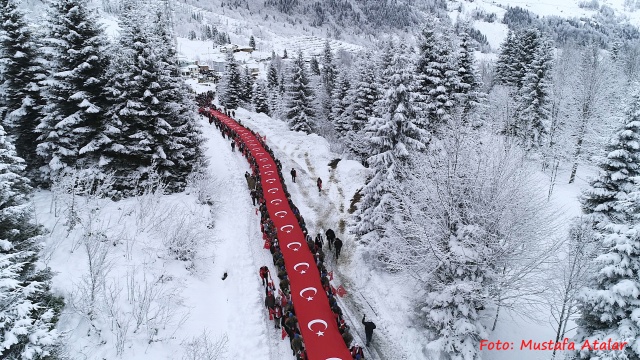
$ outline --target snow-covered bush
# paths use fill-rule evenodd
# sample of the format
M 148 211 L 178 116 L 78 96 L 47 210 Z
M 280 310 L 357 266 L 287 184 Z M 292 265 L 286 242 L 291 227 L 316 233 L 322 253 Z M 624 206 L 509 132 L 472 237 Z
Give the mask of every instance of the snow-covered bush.
M 203 330 L 202 334 L 182 343 L 185 350 L 185 353 L 181 360 L 220 360 L 225 359 L 228 345 L 228 338 L 226 334 L 219 338 L 213 339 L 212 340 L 208 330 Z

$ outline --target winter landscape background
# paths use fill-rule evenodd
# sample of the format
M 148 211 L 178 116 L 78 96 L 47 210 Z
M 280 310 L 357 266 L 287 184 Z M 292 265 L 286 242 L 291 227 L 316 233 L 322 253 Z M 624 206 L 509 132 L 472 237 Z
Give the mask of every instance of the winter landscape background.
M 326 266 L 333 271 L 332 285 L 348 291 L 338 301 L 356 343 L 364 345 L 363 315 L 377 324 L 372 345 L 365 349 L 366 359 L 640 359 L 640 237 L 637 233 L 640 159 L 640 0 L 579 1 L 303 0 L 154 1 L 0 0 L 0 348 L 0 359 L 293 359 L 289 344 L 268 318 L 258 268 L 272 264 L 243 175 L 251 167 L 198 111 L 193 93 L 216 92 L 214 105 L 234 110 L 234 118 L 263 136 L 282 164 L 284 175 L 297 168 L 297 184 L 284 180 L 312 235 L 333 229 L 345 244 L 339 262 L 327 252 Z M 563 351 L 520 349 L 521 341 L 561 341 L 566 337 L 578 344 L 599 339 L 629 342 L 624 351 Z M 481 339 L 514 343 L 513 350 L 498 351 L 479 348 Z M 316 178 L 324 180 L 322 194 L 317 191 Z

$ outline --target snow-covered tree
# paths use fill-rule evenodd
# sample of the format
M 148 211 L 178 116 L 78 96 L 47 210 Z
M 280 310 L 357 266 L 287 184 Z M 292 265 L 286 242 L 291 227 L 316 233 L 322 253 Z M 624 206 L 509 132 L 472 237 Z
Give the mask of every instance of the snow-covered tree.
M 229 109 L 237 109 L 240 100 L 242 89 L 242 79 L 238 65 L 234 57 L 233 52 L 228 52 L 226 56 L 225 70 L 218 88 L 218 92 L 220 95 L 220 104 Z
M 8 140 L 2 126 L 0 126 L 0 307 L 0 356 L 4 359 L 44 359 L 54 355 L 58 344 L 59 334 L 54 328 L 63 304 L 62 299 L 52 295 L 49 290 L 51 275 L 48 271 L 36 268 L 37 256 L 41 239 L 41 228 L 33 222 L 30 200 L 31 188 L 28 180 L 21 175 L 25 169 L 24 161 L 16 156 L 15 148 Z
M 272 61 L 269 66 L 267 74 L 267 85 L 269 89 L 277 89 L 279 84 L 278 74 L 278 70 L 273 61 Z
M 255 81 L 254 77 L 249 70 L 248 66 L 245 66 L 243 72 L 241 76 L 241 86 L 240 99 L 246 103 L 250 103 L 253 95 L 253 89 Z
M 263 81 L 258 81 L 255 87 L 253 98 L 254 107 L 256 112 L 265 114 L 270 115 L 269 105 L 267 95 L 266 88 Z
M 607 148 L 609 154 L 601 162 L 601 174 L 584 193 L 582 200 L 583 210 L 592 220 L 601 235 L 602 243 L 600 254 L 596 260 L 597 272 L 593 277 L 590 286 L 583 290 L 579 298 L 581 317 L 577 322 L 578 326 L 576 337 L 580 342 L 589 341 L 592 345 L 596 340 L 600 342 L 615 341 L 628 343 L 622 351 L 600 350 L 582 347 L 578 355 L 583 359 L 640 359 L 640 353 L 640 250 L 640 228 L 637 223 L 640 197 L 640 187 L 637 181 L 638 177 L 640 142 L 640 84 L 636 84 L 631 95 L 625 112 L 623 125 Z
M 543 139 L 548 133 L 551 107 L 551 98 L 553 50 L 550 40 L 541 35 L 537 40 L 532 60 L 525 68 L 525 72 L 519 93 L 519 107 L 517 111 L 517 117 L 513 131 L 516 136 L 520 138 L 521 143 L 525 149 L 539 148 L 542 145 Z
M 52 3 L 48 17 L 50 27 L 47 42 L 53 50 L 53 75 L 47 82 L 47 103 L 42 112 L 44 116 L 38 130 L 40 134 L 37 153 L 45 159 L 46 165 L 42 170 L 44 178 L 51 179 L 71 168 L 87 169 L 97 165 L 107 140 L 100 135 L 104 129 L 105 114 L 109 105 L 104 92 L 108 62 L 108 58 L 105 53 L 106 39 L 95 14 L 88 6 L 86 0 L 57 0 Z
M 311 58 L 310 63 L 310 70 L 312 75 L 318 76 L 321 74 L 320 70 L 319 63 L 316 57 L 315 56 Z
M 107 90 L 113 105 L 108 113 L 109 118 L 104 135 L 109 140 L 100 163 L 107 171 L 115 175 L 114 189 L 126 196 L 136 194 L 145 187 L 155 184 L 154 174 L 158 174 L 170 191 L 181 191 L 185 186 L 188 175 L 201 159 L 201 132 L 195 121 L 194 104 L 188 89 L 179 77 L 170 31 L 166 29 L 167 20 L 163 20 L 161 11 L 147 21 L 141 21 L 148 12 L 130 4 L 126 14 L 121 20 L 120 25 L 122 29 L 115 60 Z
M 351 86 L 347 71 L 339 71 L 335 88 L 332 97 L 332 110 L 331 117 L 334 124 L 334 128 L 339 135 L 344 136 L 349 129 L 349 124 L 350 120 L 345 115 L 346 112 L 349 105 L 349 98 L 348 98 Z
M 437 131 L 441 124 L 447 122 L 451 116 L 451 111 L 456 101 L 454 92 L 458 82 L 457 75 L 456 61 L 450 39 L 446 35 L 444 30 L 438 30 L 435 21 L 424 28 L 420 35 L 417 68 L 416 90 L 424 107 L 423 111 L 427 121 L 425 125 L 432 131 Z
M 389 75 L 389 88 L 380 100 L 375 103 L 377 116 L 371 118 L 364 129 L 370 156 L 366 161 L 375 172 L 372 178 L 362 190 L 363 197 L 354 216 L 353 232 L 358 235 L 366 242 L 384 237 L 386 229 L 391 221 L 394 209 L 398 207 L 393 189 L 397 188 L 396 183 L 402 180 L 401 169 L 408 161 L 411 152 L 424 149 L 427 135 L 425 130 L 419 128 L 416 124 L 417 105 L 413 94 L 410 90 L 413 83 L 413 66 L 407 56 L 406 49 L 399 47 L 395 54 L 388 70 Z
M 254 36 L 252 36 L 254 35 L 250 36 L 249 43 L 249 48 L 250 46 L 253 50 L 254 49 L 256 48 L 256 44 Z
M 18 156 L 25 160 L 27 166 L 26 170 L 32 179 L 36 179 L 38 170 L 43 164 L 43 160 L 36 154 L 36 145 L 38 136 L 36 129 L 40 122 L 41 116 L 40 112 L 45 102 L 42 95 L 42 86 L 40 82 L 45 79 L 46 73 L 36 40 L 24 18 L 24 16 L 17 7 L 17 2 L 13 0 L 0 0 L 0 66 L 2 70 L 2 78 L 0 78 L 0 92 L 3 92 L 4 104 L 4 111 L 0 110 L 0 119 L 7 129 L 14 137 Z M 2 113 L 6 114 L 5 118 L 1 119 Z
M 356 79 L 350 91 L 349 98 L 349 106 L 342 117 L 349 120 L 348 125 L 343 127 L 347 129 L 346 134 L 346 144 L 350 151 L 356 155 L 361 161 L 365 161 L 369 153 L 365 139 L 364 129 L 370 117 L 374 116 L 375 104 L 381 96 L 375 69 L 368 61 L 362 61 L 356 68 Z M 367 54 L 364 58 L 368 59 L 372 58 L 372 54 Z
M 481 92 L 481 81 L 476 68 L 474 49 L 472 44 L 472 40 L 468 32 L 468 27 L 463 26 L 459 35 L 459 44 L 458 51 L 456 56 L 457 60 L 457 78 L 459 81 L 454 89 L 457 102 L 463 106 L 465 116 L 470 116 L 478 109 L 483 99 Z
M 312 103 L 314 94 L 309 85 L 309 80 L 307 75 L 305 62 L 300 51 L 297 57 L 294 61 L 290 73 L 290 79 L 287 91 L 287 100 L 286 119 L 288 120 L 291 130 L 296 131 L 301 131 L 307 133 L 311 133 L 314 125 L 314 113 Z
M 638 205 L 634 204 L 631 195 L 639 191 L 640 187 L 638 183 L 640 172 L 640 86 L 631 97 L 625 115 L 624 124 L 616 134 L 606 148 L 607 155 L 600 162 L 600 175 L 590 183 L 590 187 L 583 192 L 581 200 L 583 212 L 591 217 L 600 229 L 610 223 L 627 224 L 634 222 L 637 217 Z
M 323 86 L 328 95 L 331 96 L 336 83 L 337 73 L 336 66 L 334 61 L 333 54 L 330 44 L 328 40 L 326 40 L 323 52 L 323 55 L 321 63 L 322 65 L 321 74 Z

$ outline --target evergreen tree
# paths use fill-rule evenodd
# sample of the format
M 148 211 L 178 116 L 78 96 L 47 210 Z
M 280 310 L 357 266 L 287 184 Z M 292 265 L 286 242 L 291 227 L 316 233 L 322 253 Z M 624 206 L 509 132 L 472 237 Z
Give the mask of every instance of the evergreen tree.
M 345 115 L 349 104 L 349 100 L 348 96 L 350 91 L 350 83 L 348 75 L 344 70 L 337 75 L 336 86 L 332 98 L 332 118 L 336 132 L 342 136 L 344 136 L 349 129 L 349 120 Z
M 138 5 L 128 4 L 128 8 L 120 23 L 122 29 L 118 47 L 118 53 L 108 86 L 110 101 L 114 104 L 108 113 L 108 123 L 104 134 L 109 141 L 100 164 L 108 171 L 114 173 L 116 180 L 115 189 L 125 196 L 134 195 L 148 187 L 157 185 L 156 173 L 166 185 L 169 191 L 181 191 L 186 184 L 186 178 L 201 159 L 201 134 L 196 122 L 195 106 L 187 87 L 178 76 L 175 54 L 167 19 L 163 18 L 162 12 L 156 12 L 157 16 L 150 21 L 144 21 L 149 9 L 141 9 Z
M 278 76 L 278 71 L 272 60 L 269 66 L 267 76 L 267 85 L 270 90 L 277 89 L 279 85 Z
M 310 70 L 313 75 L 318 76 L 321 74 L 320 69 L 318 61 L 316 57 L 315 56 L 311 58 L 310 65 Z
M 454 91 L 457 83 L 457 71 L 450 40 L 444 34 L 437 31 L 433 24 L 424 28 L 420 36 L 417 69 L 416 91 L 420 94 L 421 101 L 424 106 L 424 115 L 429 123 L 422 126 L 429 126 L 431 131 L 437 131 L 441 124 L 448 121 L 451 116 L 451 111 L 455 103 Z
M 48 41 L 53 49 L 53 76 L 48 82 L 47 95 L 47 104 L 43 109 L 43 118 L 38 130 L 40 134 L 37 153 L 45 159 L 46 165 L 42 170 L 45 178 L 50 180 L 70 168 L 88 169 L 97 165 L 107 140 L 100 135 L 104 129 L 105 114 L 108 104 L 103 90 L 105 85 L 108 62 L 105 54 L 106 40 L 95 14 L 89 9 L 85 0 L 56 0 L 52 4 L 49 14 L 50 33 Z
M 40 270 L 36 267 L 37 255 L 41 238 L 41 228 L 33 223 L 30 201 L 31 188 L 28 180 L 21 175 L 25 169 L 24 161 L 17 157 L 13 145 L 8 142 L 3 127 L 0 126 L 0 199 L 0 356 L 4 359 L 44 359 L 54 355 L 59 336 L 54 328 L 63 305 L 63 300 L 52 295 L 49 290 L 51 275 L 48 270 Z
M 250 47 L 255 50 L 256 46 L 256 45 L 255 41 L 254 36 L 251 36 L 249 42 L 249 47 Z
M 245 66 L 243 74 L 241 80 L 241 100 L 247 103 L 250 103 L 252 98 L 255 79 L 254 79 L 247 66 Z
M 640 121 L 640 85 L 636 84 L 625 114 L 624 124 L 608 147 L 609 153 L 600 166 L 602 170 L 599 177 L 584 194 L 582 200 L 583 209 L 592 219 L 602 238 L 601 254 L 595 259 L 599 270 L 593 277 L 591 285 L 581 293 L 578 300 L 581 317 L 577 322 L 578 328 L 576 336 L 580 342 L 588 341 L 592 344 L 596 341 L 606 343 L 611 341 L 628 343 L 622 351 L 580 349 L 579 357 L 583 359 L 640 359 L 640 298 L 637 293 L 640 288 L 640 229 L 638 222 L 640 191 L 637 181 L 639 163 Z
M 157 85 L 158 115 L 159 121 L 164 120 L 171 128 L 169 136 L 162 137 L 162 147 L 165 157 L 156 161 L 157 171 L 166 185 L 166 189 L 171 192 L 179 192 L 185 189 L 189 175 L 200 165 L 204 158 L 201 145 L 204 141 L 200 126 L 197 121 L 198 115 L 195 111 L 196 107 L 195 101 L 191 93 L 190 88 L 179 74 L 179 69 L 169 16 L 162 8 L 157 8 L 153 22 L 153 40 L 160 68 L 160 72 Z
M 337 75 L 336 67 L 333 59 L 333 55 L 331 47 L 328 39 L 325 43 L 322 60 L 322 81 L 326 92 L 330 97 L 332 94 L 332 92 L 335 87 L 335 83 Z
M 286 118 L 289 122 L 291 130 L 304 132 L 308 134 L 312 132 L 314 113 L 312 105 L 313 97 L 313 92 L 309 85 L 309 80 L 306 73 L 305 62 L 300 51 L 294 62 L 291 71 L 289 88 L 287 90 L 288 101 L 287 103 Z
M 344 115 L 349 120 L 346 143 L 351 152 L 355 154 L 360 160 L 364 162 L 368 156 L 369 152 L 365 139 L 364 128 L 367 123 L 369 118 L 374 115 L 375 103 L 381 97 L 375 70 L 368 61 L 362 61 L 356 69 L 357 73 L 357 78 L 349 96 L 349 106 Z M 372 57 L 370 54 L 364 57 L 368 59 Z
M 284 49 L 283 53 L 283 57 L 281 58 L 286 59 L 288 58 L 288 54 L 286 49 Z
M 24 19 L 24 15 L 18 10 L 15 0 L 0 0 L 0 64 L 4 81 L 0 79 L 0 90 L 4 95 L 5 119 L 0 118 L 15 139 L 17 155 L 26 161 L 26 172 L 32 178 L 36 179 L 38 170 L 43 164 L 43 160 L 36 154 L 36 144 L 38 136 L 36 129 L 40 122 L 41 116 L 40 112 L 45 103 L 40 82 L 46 78 L 43 62 L 33 35 Z M 0 110 L 0 116 L 4 112 Z
M 226 56 L 225 71 L 219 87 L 220 88 L 219 93 L 221 94 L 220 101 L 222 105 L 229 109 L 236 109 L 240 100 L 242 88 L 242 81 L 237 63 L 232 52 L 228 52 Z
M 478 107 L 482 101 L 481 88 L 481 81 L 476 69 L 474 50 L 472 44 L 472 40 L 468 32 L 468 27 L 463 25 L 459 38 L 460 42 L 457 57 L 457 78 L 459 81 L 454 89 L 456 98 L 458 103 L 462 104 L 463 108 L 463 114 L 465 119 L 473 113 Z
M 522 72 L 519 67 L 521 65 L 516 57 L 516 49 L 518 45 L 518 39 L 513 31 L 510 29 L 505 40 L 501 45 L 499 56 L 495 68 L 495 78 L 498 83 L 509 86 L 516 86 L 519 80 L 520 75 Z
M 419 128 L 416 124 L 417 107 L 414 95 L 410 90 L 413 83 L 413 65 L 408 61 L 405 47 L 400 47 L 395 53 L 389 69 L 385 69 L 389 74 L 389 88 L 381 99 L 375 103 L 378 116 L 371 117 L 365 128 L 365 132 L 370 156 L 366 161 L 375 171 L 373 178 L 367 183 L 362 192 L 364 196 L 354 217 L 355 222 L 354 232 L 363 237 L 364 242 L 385 237 L 384 230 L 388 228 L 394 212 L 398 207 L 397 194 L 393 194 L 393 189 L 397 189 L 397 183 L 402 180 L 400 169 L 408 163 L 410 152 L 424 149 L 425 145 L 426 131 Z
M 600 172 L 598 177 L 591 181 L 589 188 L 583 192 L 581 199 L 582 209 L 584 213 L 590 216 L 599 229 L 603 229 L 607 224 L 612 223 L 624 224 L 634 222 L 637 210 L 629 195 L 638 191 L 638 179 L 640 175 L 640 127 L 640 88 L 632 95 L 631 100 L 626 112 L 624 125 L 618 132 L 606 148 L 607 156 L 600 161 Z
M 550 43 L 546 38 L 540 37 L 538 40 L 531 63 L 525 67 L 525 73 L 520 90 L 518 102 L 517 118 L 514 133 L 519 136 L 525 149 L 537 148 L 541 146 L 543 138 L 548 132 L 550 114 L 551 98 L 551 82 L 553 55 L 553 48 Z
M 266 89 L 264 83 L 261 81 L 257 82 L 253 96 L 253 100 L 256 112 L 265 114 L 270 115 L 270 111 L 269 106 Z

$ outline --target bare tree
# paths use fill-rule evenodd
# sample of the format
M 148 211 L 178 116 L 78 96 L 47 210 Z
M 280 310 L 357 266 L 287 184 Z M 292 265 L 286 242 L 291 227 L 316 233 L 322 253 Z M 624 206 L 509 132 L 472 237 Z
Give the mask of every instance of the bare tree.
M 228 348 L 228 338 L 226 334 L 216 339 L 211 339 L 210 333 L 205 329 L 202 334 L 182 343 L 186 353 L 183 355 L 182 360 L 220 360 L 225 359 Z
M 561 249 L 558 261 L 548 272 L 549 275 L 546 282 L 549 286 L 549 293 L 547 297 L 551 311 L 550 323 L 556 330 L 556 342 L 561 341 L 571 329 L 567 329 L 568 322 L 578 314 L 577 297 L 580 290 L 587 284 L 591 274 L 595 271 L 594 261 L 600 243 L 593 229 L 592 222 L 582 218 L 576 218 L 571 226 L 568 238 Z M 554 348 L 552 358 L 555 358 L 556 352 Z
M 597 46 L 592 45 L 582 50 L 580 66 L 576 68 L 577 74 L 573 88 L 571 101 L 573 124 L 573 135 L 574 141 L 572 159 L 572 165 L 569 183 L 574 182 L 579 164 L 587 157 L 593 153 L 593 149 L 600 149 L 603 142 L 609 137 L 613 124 L 606 121 L 613 114 L 617 113 L 617 92 L 619 88 L 616 84 L 621 78 L 610 65 L 611 61 L 601 51 Z

